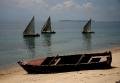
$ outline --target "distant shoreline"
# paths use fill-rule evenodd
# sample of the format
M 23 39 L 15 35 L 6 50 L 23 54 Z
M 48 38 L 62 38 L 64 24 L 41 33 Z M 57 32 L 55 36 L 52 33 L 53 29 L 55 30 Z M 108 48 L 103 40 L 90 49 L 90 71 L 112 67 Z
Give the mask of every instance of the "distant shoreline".
M 65 21 L 68 22 L 66 21 L 77 22 L 87 22 L 89 20 L 71 20 L 67 19 L 69 20 L 65 19 L 67 20 L 60 20 L 58 21 L 65 22 Z M 104 21 L 92 20 L 92 22 L 120 22 L 120 21 Z
M 62 22 L 68 21 L 75 22 L 87 22 L 89 20 L 58 20 Z M 96 22 L 94 20 L 91 21 Z

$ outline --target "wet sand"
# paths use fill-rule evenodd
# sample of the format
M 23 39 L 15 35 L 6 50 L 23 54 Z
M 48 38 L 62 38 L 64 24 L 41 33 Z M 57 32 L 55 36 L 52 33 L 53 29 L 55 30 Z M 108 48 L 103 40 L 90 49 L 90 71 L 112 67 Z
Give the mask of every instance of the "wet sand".
M 110 49 L 112 52 L 112 68 L 110 69 L 94 70 L 86 70 L 70 72 L 61 73 L 49 74 L 27 74 L 27 72 L 26 72 L 18 65 L 15 66 L 10 68 L 11 69 L 0 70 L 0 83 L 118 83 L 116 82 L 120 83 L 120 47 L 115 48 Z

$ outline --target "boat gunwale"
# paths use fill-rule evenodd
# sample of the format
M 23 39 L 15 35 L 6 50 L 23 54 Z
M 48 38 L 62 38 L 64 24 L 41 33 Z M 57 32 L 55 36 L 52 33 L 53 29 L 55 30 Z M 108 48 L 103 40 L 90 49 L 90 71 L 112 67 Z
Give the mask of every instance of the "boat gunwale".
M 97 62 L 93 63 L 89 63 L 89 61 L 86 62 L 88 63 L 81 63 L 81 62 L 77 64 L 78 63 L 72 64 L 70 62 L 70 64 L 58 64 L 54 65 L 54 63 L 50 64 L 46 64 L 46 63 L 46 61 L 44 66 L 44 63 L 42 66 L 42 64 L 44 61 L 40 64 L 39 65 L 25 64 L 21 64 L 25 61 L 17 62 L 28 74 L 38 74 L 42 73 L 40 74 L 45 73 L 43 74 L 48 73 L 63 72 L 76 71 L 83 70 L 94 69 L 92 70 L 97 69 L 107 69 L 111 68 L 112 56 L 111 51 L 108 52 L 100 53 L 84 54 L 81 55 L 94 55 L 98 56 L 96 55 L 98 54 L 102 55 L 106 57 L 106 60 L 102 62 L 99 62 L 98 60 L 98 62 L 95 60 Z M 63 56 L 58 56 L 58 55 L 51 58 L 57 57 L 61 57 Z M 52 59 L 48 59 L 48 61 L 47 63 L 50 63 L 49 60 L 53 60 Z M 45 60 L 49 57 L 45 57 L 47 58 L 44 58 L 44 60 Z M 63 60 L 63 63 L 64 63 L 65 60 Z M 68 56 L 72 56 L 74 55 L 70 55 Z M 35 60 L 31 60 L 29 61 L 33 61 Z M 80 56 L 80 57 L 79 60 L 81 57 L 83 56 Z M 81 54 L 76 54 L 79 55 Z M 87 59 L 89 60 L 88 57 Z M 69 61 L 67 62 L 68 63 L 69 63 Z M 38 58 L 37 60 L 39 60 Z M 83 60 L 82 62 L 84 62 Z M 72 63 L 74 63 L 73 61 Z
M 30 65 L 39 66 L 43 66 L 41 65 L 46 66 L 44 65 L 48 66 L 55 65 L 53 64 L 41 64 L 48 58 L 57 58 L 55 57 L 59 58 L 63 58 L 72 56 L 93 56 L 90 58 L 94 57 L 93 58 L 96 56 L 100 56 L 98 57 L 102 56 L 106 56 L 107 58 L 107 56 L 111 58 L 113 57 L 111 56 L 110 55 L 111 52 L 109 51 L 108 53 L 107 51 L 103 53 L 99 53 L 85 54 L 79 54 L 71 55 L 57 56 L 53 56 L 47 57 L 36 59 L 25 61 L 18 61 L 22 63 L 23 66 L 23 64 L 26 65 Z M 43 60 L 41 63 L 37 64 L 31 64 L 38 61 L 40 61 Z M 59 65 L 72 65 L 72 62 L 71 64 L 56 64 Z M 79 64 L 92 64 L 90 63 L 81 63 L 79 62 Z M 77 62 L 74 64 L 73 65 L 79 65 L 77 64 L 78 62 Z M 91 62 L 94 63 L 101 63 L 99 62 Z M 97 55 L 98 54 L 100 55 Z M 105 54 L 107 55 L 104 55 Z M 82 57 L 80 57 L 80 58 L 81 58 Z M 78 58 L 78 60 L 79 60 L 79 59 Z M 50 62 L 49 61 L 49 63 L 50 63 Z

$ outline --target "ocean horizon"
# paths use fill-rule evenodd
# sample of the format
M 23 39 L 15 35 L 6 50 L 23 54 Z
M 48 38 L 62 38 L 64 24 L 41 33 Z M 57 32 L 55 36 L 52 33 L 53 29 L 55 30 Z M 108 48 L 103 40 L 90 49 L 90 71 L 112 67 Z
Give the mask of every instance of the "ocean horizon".
M 0 23 L 0 67 L 3 67 L 10 64 L 14 64 L 18 61 L 20 60 L 31 59 L 39 57 L 43 57 L 55 55 L 59 54 L 60 55 L 65 55 L 74 53 L 91 52 L 97 49 L 97 50 L 105 48 L 118 47 L 120 46 L 120 22 L 95 22 L 97 21 L 92 22 L 92 31 L 96 32 L 93 34 L 82 34 L 82 30 L 84 25 L 85 25 L 86 21 L 72 21 L 66 20 L 64 21 L 58 21 L 52 22 L 52 27 L 56 33 L 57 34 L 45 34 L 47 35 L 40 34 L 40 37 L 30 38 L 24 38 L 23 36 L 23 32 L 27 25 L 27 22 L 23 23 L 24 22 L 14 22 L 8 23 L 10 22 Z M 40 33 L 42 27 L 44 23 L 43 21 L 41 22 L 37 22 L 35 23 L 35 27 L 36 33 Z

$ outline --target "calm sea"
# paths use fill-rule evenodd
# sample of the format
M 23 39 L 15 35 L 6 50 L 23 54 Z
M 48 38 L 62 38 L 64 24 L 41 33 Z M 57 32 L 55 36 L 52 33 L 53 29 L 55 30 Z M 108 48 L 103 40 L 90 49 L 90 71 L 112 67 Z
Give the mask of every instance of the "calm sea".
M 82 28 L 86 22 L 76 21 L 58 21 L 53 23 L 52 25 L 57 34 L 47 35 L 42 35 L 41 33 L 40 37 L 32 38 L 24 38 L 22 34 L 27 24 L 28 23 L 14 23 L 16 22 L 10 23 L 1 23 L 0 26 L 0 67 L 7 66 L 5 65 L 13 64 L 20 60 L 26 59 L 30 59 L 39 57 L 50 56 L 58 54 L 62 55 L 66 54 L 86 52 L 92 52 L 93 50 L 105 48 L 109 48 L 115 46 L 120 46 L 120 22 L 93 22 L 92 25 L 92 29 L 95 33 L 94 34 L 90 34 L 84 35 L 80 32 L 82 32 Z M 39 22 L 35 24 L 36 26 L 36 32 L 40 33 L 41 28 L 43 24 L 43 22 Z

